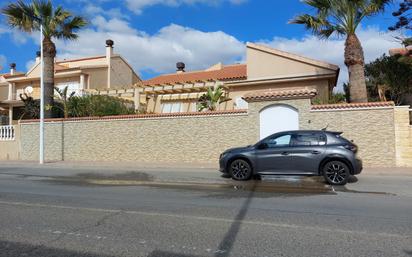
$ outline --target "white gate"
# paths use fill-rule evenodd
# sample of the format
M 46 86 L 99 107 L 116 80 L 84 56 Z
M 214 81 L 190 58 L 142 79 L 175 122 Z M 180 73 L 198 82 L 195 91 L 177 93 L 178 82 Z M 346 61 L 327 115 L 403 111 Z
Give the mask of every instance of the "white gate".
M 290 106 L 286 105 L 274 105 L 268 107 L 264 109 L 260 112 L 260 138 L 262 139 L 272 134 L 279 132 L 293 130 L 299 130 L 299 116 L 298 111 L 294 108 Z

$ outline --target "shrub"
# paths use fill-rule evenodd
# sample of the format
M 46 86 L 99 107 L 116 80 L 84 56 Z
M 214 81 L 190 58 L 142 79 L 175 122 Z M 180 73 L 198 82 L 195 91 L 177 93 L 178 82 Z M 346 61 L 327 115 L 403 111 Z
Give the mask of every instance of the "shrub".
M 121 115 L 136 114 L 133 104 L 128 101 L 115 97 L 103 95 L 87 95 L 79 97 L 77 96 L 71 97 L 68 103 L 69 117 L 77 117 L 106 116 Z

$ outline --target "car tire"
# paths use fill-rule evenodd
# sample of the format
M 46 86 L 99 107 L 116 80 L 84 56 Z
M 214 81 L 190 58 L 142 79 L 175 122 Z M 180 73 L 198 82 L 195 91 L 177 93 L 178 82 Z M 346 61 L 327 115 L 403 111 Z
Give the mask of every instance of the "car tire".
M 331 161 L 326 163 L 325 164 L 322 169 L 322 172 L 325 179 L 328 184 L 333 185 L 346 185 L 350 177 L 351 176 L 349 167 L 343 162 L 341 161 Z
M 253 174 L 251 165 L 246 161 L 242 159 L 236 159 L 231 162 L 229 166 L 229 172 L 233 180 L 243 181 L 250 180 Z

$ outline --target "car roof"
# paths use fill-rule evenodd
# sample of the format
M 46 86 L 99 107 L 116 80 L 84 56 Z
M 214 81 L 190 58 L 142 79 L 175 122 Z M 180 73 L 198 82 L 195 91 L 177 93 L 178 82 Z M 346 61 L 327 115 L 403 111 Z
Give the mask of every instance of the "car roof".
M 342 132 L 331 131 L 323 130 L 293 130 L 289 131 L 283 131 L 278 133 L 286 133 L 284 134 L 291 133 L 295 133 L 293 134 L 298 133 L 323 133 L 334 134 L 334 135 L 338 134 L 342 134 Z

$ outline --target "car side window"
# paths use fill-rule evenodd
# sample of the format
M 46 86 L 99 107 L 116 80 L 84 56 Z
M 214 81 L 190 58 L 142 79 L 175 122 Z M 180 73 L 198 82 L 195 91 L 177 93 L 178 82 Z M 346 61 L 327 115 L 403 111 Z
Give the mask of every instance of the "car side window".
M 291 135 L 287 134 L 288 135 L 283 135 L 270 138 L 265 141 L 265 142 L 268 146 L 268 148 L 272 148 L 285 147 L 290 145 L 291 139 Z
M 291 146 L 319 146 L 326 145 L 326 137 L 324 134 L 320 133 L 299 133 L 294 135 L 293 136 L 291 142 Z

